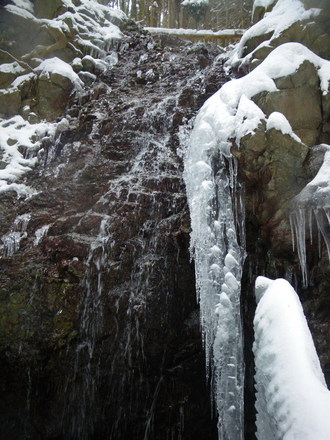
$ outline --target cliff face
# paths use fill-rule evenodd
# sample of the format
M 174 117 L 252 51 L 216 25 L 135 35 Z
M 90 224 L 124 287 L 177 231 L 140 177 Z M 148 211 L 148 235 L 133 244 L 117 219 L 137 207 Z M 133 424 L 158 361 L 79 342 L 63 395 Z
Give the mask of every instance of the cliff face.
M 18 12 L 12 1 L 0 12 L 1 63 L 13 67 L 0 70 L 1 91 L 0 98 L 1 128 L 6 148 L 16 147 L 23 170 L 17 171 L 16 158 L 4 148 L 0 158 L 0 169 L 9 171 L 10 162 L 16 170 L 0 189 L 0 233 L 2 244 L 0 295 L 1 434 L 3 439 L 187 439 L 216 439 L 216 422 L 211 420 L 210 391 L 205 384 L 204 358 L 199 327 L 199 311 L 196 303 L 194 271 L 188 254 L 190 225 L 183 180 L 182 145 L 189 134 L 189 122 L 206 99 L 226 81 L 221 60 L 215 60 L 222 50 L 212 45 L 189 45 L 169 37 L 156 41 L 129 22 L 100 5 L 98 12 L 84 9 L 85 2 L 34 2 L 34 9 Z M 253 438 L 253 363 L 251 352 L 254 303 L 253 286 L 255 275 L 286 278 L 298 287 L 324 368 L 329 367 L 329 259 L 324 244 L 317 250 L 317 231 L 314 225 L 314 242 L 307 240 L 308 286 L 304 286 L 297 254 L 292 249 L 290 221 L 294 197 L 314 177 L 323 160 L 323 152 L 314 146 L 329 142 L 329 95 L 320 92 L 320 80 L 314 63 L 304 62 L 295 73 L 276 79 L 277 91 L 260 93 L 252 98 L 268 117 L 274 112 L 283 112 L 300 140 L 262 122 L 254 133 L 246 135 L 234 152 L 239 162 L 239 178 L 245 189 L 247 256 L 244 270 L 242 292 L 245 321 L 247 372 L 247 438 Z M 296 22 L 276 36 L 258 35 L 247 39 L 239 56 L 245 61 L 237 75 L 257 66 L 270 50 L 287 41 L 302 42 L 320 56 L 329 58 L 327 2 L 320 15 L 306 23 Z M 66 62 L 70 69 L 57 72 L 41 62 L 55 57 Z M 112 28 L 107 46 L 101 45 L 103 26 L 118 25 L 121 30 Z M 28 128 L 30 137 L 13 138 L 12 126 L 17 131 Z M 23 33 L 12 36 L 12 29 L 19 26 Z M 40 126 L 46 119 L 50 125 Z M 259 45 L 269 39 L 271 44 Z

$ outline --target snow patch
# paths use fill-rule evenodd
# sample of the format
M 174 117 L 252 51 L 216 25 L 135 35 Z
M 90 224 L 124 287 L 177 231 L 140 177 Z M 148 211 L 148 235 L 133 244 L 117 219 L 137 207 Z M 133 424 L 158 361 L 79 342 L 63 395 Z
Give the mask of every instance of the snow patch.
M 26 10 L 31 13 L 34 13 L 34 9 L 33 2 L 30 0 L 12 0 L 12 3 L 18 7 Z
M 15 116 L 8 120 L 0 119 L 0 192 L 11 190 L 15 191 L 19 194 L 31 194 L 35 192 L 23 184 L 17 182 L 20 178 L 35 166 L 37 162 L 37 154 L 42 145 L 42 138 L 46 136 L 54 138 L 57 124 L 43 122 L 36 124 L 31 124 L 25 120 L 20 116 Z
M 25 70 L 18 62 L 14 62 L 12 63 L 7 63 L 0 65 L 0 72 L 3 73 L 12 73 L 16 75 L 21 73 L 25 71 Z
M 17 1 L 17 5 L 15 4 L 6 5 L 5 8 L 5 9 L 12 13 L 20 16 L 26 19 L 28 19 L 34 21 L 39 21 L 34 17 L 33 13 L 33 9 L 29 8 L 30 7 L 24 8 L 18 5 L 18 3 L 23 3 L 23 0 L 19 1 L 20 0 Z M 30 3 L 29 0 L 26 4 L 28 5 Z
M 197 6 L 210 3 L 209 2 L 209 0 L 185 0 L 180 4 L 183 6 L 189 6 L 194 5 L 192 6 Z
M 300 143 L 301 143 L 301 139 L 294 133 L 290 124 L 286 117 L 281 113 L 279 112 L 274 112 L 269 115 L 269 116 L 267 120 L 266 129 L 269 130 L 271 129 L 275 129 L 282 132 L 282 134 L 286 134 L 290 135 L 293 139 Z
M 235 37 L 244 34 L 244 29 L 236 28 L 238 29 L 224 29 L 217 31 L 207 30 L 209 29 L 201 30 L 194 29 L 178 28 L 170 28 L 148 27 L 143 28 L 149 32 L 153 34 L 167 34 L 180 35 L 184 36 L 187 35 L 189 36 L 194 35 L 203 37 L 204 36 L 211 36 L 218 37 L 226 36 L 230 37 L 231 36 Z
M 266 9 L 273 4 L 276 0 L 255 0 L 253 6 L 253 13 L 257 7 L 262 7 Z

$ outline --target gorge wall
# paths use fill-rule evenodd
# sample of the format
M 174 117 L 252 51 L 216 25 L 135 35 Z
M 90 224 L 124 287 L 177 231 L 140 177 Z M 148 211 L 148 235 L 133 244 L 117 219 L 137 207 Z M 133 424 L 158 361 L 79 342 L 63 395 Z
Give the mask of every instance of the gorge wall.
M 199 321 L 199 307 L 196 301 L 194 268 L 189 255 L 190 222 L 183 179 L 183 160 L 193 118 L 203 103 L 229 79 L 222 65 L 229 56 L 218 46 L 186 43 L 169 36 L 156 39 L 117 12 L 93 1 L 35 1 L 22 8 L 19 1 L 7 2 L 0 7 L 0 65 L 0 112 L 1 116 L 0 189 L 0 328 L 1 438 L 6 439 L 123 439 L 150 440 L 217 439 L 216 419 L 212 414 Z M 246 439 L 254 439 L 253 339 L 254 283 L 256 275 L 287 278 L 298 291 L 313 334 L 323 368 L 329 372 L 329 263 L 327 249 L 314 224 L 313 240 L 307 237 L 308 284 L 304 282 L 297 252 L 293 250 L 290 216 L 294 209 L 293 199 L 319 171 L 325 151 L 319 144 L 329 144 L 329 93 L 322 94 L 316 65 L 306 61 L 292 74 L 275 79 L 278 91 L 257 93 L 252 99 L 268 117 L 274 112 L 284 113 L 298 139 L 263 121 L 253 133 L 248 133 L 232 151 L 238 162 L 238 179 L 244 190 L 246 225 L 246 256 L 242 279 L 242 298 L 246 367 Z M 322 7 L 321 13 L 309 15 L 273 33 L 246 34 L 236 50 L 236 62 L 231 62 L 233 77 L 243 77 L 280 45 L 287 42 L 300 42 L 322 58 L 329 59 L 329 5 L 305 0 L 305 9 Z M 254 15 L 256 23 L 275 2 L 261 2 Z M 56 68 L 43 61 L 56 58 Z

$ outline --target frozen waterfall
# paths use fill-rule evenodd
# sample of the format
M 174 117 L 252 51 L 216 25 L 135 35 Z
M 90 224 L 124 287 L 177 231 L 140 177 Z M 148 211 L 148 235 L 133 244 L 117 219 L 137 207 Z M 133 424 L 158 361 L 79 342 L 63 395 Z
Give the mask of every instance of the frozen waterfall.
M 244 372 L 243 349 L 240 308 L 240 283 L 244 253 L 244 241 L 241 199 L 236 177 L 237 167 L 236 159 L 230 154 L 230 143 L 226 141 L 226 133 L 222 130 L 218 109 L 213 106 L 218 96 L 214 95 L 205 104 L 196 119 L 185 160 L 185 179 L 192 226 L 191 241 L 191 254 L 195 261 L 197 291 L 201 312 L 201 324 L 206 355 L 206 366 L 212 382 L 212 390 L 218 417 L 218 431 L 220 439 L 235 440 L 243 439 L 243 390 Z

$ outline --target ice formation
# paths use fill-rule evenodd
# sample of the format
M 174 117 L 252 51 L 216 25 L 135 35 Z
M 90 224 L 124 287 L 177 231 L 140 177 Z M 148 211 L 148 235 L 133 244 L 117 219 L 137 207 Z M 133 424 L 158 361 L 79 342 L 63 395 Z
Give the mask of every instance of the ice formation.
M 319 57 L 300 43 L 286 43 L 273 50 L 261 64 L 248 74 L 241 78 L 229 81 L 204 104 L 195 121 L 185 162 L 185 178 L 192 225 L 191 244 L 191 251 L 195 260 L 197 287 L 201 308 L 201 321 L 206 352 L 207 366 L 211 368 L 214 384 L 214 395 L 219 416 L 219 438 L 239 439 L 243 438 L 242 393 L 244 367 L 243 363 L 240 315 L 240 285 L 241 269 L 244 258 L 244 238 L 241 232 L 243 228 L 240 222 L 242 214 L 240 198 L 234 199 L 237 190 L 235 158 L 230 154 L 233 141 L 239 146 L 242 137 L 255 131 L 261 121 L 265 121 L 267 130 L 275 129 L 294 138 L 297 142 L 301 142 L 284 115 L 276 111 L 267 116 L 251 99 L 260 92 L 277 92 L 276 79 L 293 74 L 306 59 L 314 65 L 320 78 L 320 88 L 324 95 L 328 93 L 330 74 L 330 62 Z M 229 61 L 231 65 L 247 60 L 242 59 L 243 47 L 248 39 L 271 31 L 273 39 L 295 21 L 311 18 L 318 14 L 320 10 L 312 9 L 306 11 L 299 0 L 278 0 L 271 13 L 245 33 L 241 41 L 231 55 Z M 235 264 L 229 264 L 233 257 Z
M 20 246 L 21 240 L 27 237 L 27 227 L 31 217 L 31 213 L 27 213 L 17 216 L 15 219 L 11 230 L 6 234 L 0 237 L 2 244 L 0 247 L 1 252 L 4 256 L 9 257 L 19 250 Z
M 257 440 L 328 440 L 330 433 L 330 393 L 326 386 L 324 378 L 313 342 L 298 296 L 289 283 L 283 279 L 278 279 L 274 281 L 264 277 L 258 277 L 256 281 L 256 298 L 258 303 L 254 321 L 255 337 L 254 348 L 256 371 L 255 380 L 257 392 L 256 396 L 257 422 Z
M 329 233 L 330 223 L 330 146 L 326 144 L 321 144 L 315 148 L 320 151 L 324 150 L 324 158 L 323 163 L 317 174 L 295 198 L 294 207 L 290 217 L 293 236 L 293 244 L 298 253 L 301 268 L 303 277 L 303 283 L 306 287 L 309 281 L 308 270 L 306 258 L 306 240 L 308 236 L 311 242 L 313 242 L 313 225 L 315 225 L 318 231 L 318 234 L 322 236 L 326 245 L 328 256 L 330 262 L 330 237 Z
M 236 179 L 236 159 L 231 155 L 229 137 L 235 127 L 235 118 L 226 110 L 226 103 L 219 98 L 221 91 L 209 99 L 201 110 L 196 119 L 185 161 L 185 179 L 192 226 L 191 241 L 191 253 L 195 260 L 198 298 L 200 302 L 202 330 L 206 353 L 207 370 L 211 372 L 214 398 L 219 417 L 218 422 L 219 438 L 243 440 L 243 382 L 244 372 L 240 308 L 240 287 L 241 269 L 244 257 L 244 240 L 241 215 L 243 211 Z

